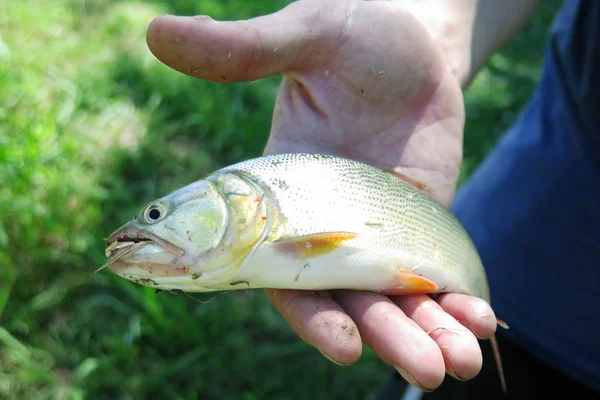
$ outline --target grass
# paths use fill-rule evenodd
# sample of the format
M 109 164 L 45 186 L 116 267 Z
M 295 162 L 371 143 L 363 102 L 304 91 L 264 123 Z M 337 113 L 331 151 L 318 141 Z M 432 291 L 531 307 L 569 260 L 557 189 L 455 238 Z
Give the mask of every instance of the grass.
M 203 0 L 127 2 L 111 0 L 0 1 L 0 398 L 15 399 L 151 398 L 255 399 L 270 398 L 363 399 L 389 369 L 367 350 L 358 365 L 347 369 L 332 365 L 294 335 L 260 291 L 229 294 L 207 304 L 146 289 L 106 274 L 91 274 L 103 261 L 103 237 L 148 201 L 200 177 L 222 165 L 260 154 L 267 138 L 279 76 L 252 83 L 219 85 L 182 76 L 156 61 L 145 45 L 144 33 L 150 19 L 161 13 L 186 14 L 208 13 L 217 19 L 245 18 L 271 12 L 285 5 L 284 1 Z M 495 56 L 466 93 L 467 119 L 463 181 L 475 169 L 510 122 L 514 120 L 536 84 L 548 24 L 560 1 L 545 2 L 532 23 L 513 43 Z

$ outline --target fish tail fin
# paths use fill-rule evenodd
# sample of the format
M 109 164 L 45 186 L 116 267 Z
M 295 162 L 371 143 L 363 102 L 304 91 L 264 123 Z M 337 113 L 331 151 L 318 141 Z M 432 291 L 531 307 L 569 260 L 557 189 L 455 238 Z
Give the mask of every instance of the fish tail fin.
M 509 327 L 507 323 L 502 320 L 498 318 L 496 318 L 497 324 L 504 329 L 509 329 Z
M 498 369 L 499 377 L 502 388 L 504 394 L 507 394 L 507 387 L 505 378 L 501 359 L 498 344 L 495 335 L 490 338 L 490 340 L 494 357 Z
M 502 388 L 504 394 L 507 394 L 507 386 L 502 364 L 498 343 L 495 334 L 490 339 L 490 341 L 492 348 L 493 355 L 495 360 L 498 371 L 500 381 Z M 501 327 L 505 329 L 509 329 L 509 326 L 503 321 L 497 318 L 497 324 Z

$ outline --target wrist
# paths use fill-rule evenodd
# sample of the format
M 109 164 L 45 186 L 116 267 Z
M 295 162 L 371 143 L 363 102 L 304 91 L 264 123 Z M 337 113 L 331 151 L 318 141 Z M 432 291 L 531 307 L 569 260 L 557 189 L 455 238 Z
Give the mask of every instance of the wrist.
M 496 0 L 409 0 L 401 2 L 426 29 L 441 52 L 451 73 L 455 76 L 463 89 L 467 86 L 474 77 L 487 62 L 490 56 L 512 38 L 527 22 L 537 7 L 539 0 L 504 0 L 500 2 Z
M 473 22 L 475 18 L 475 8 L 459 7 L 460 2 L 437 1 L 433 0 L 419 1 L 412 1 L 404 2 L 404 5 L 422 25 L 426 29 L 445 60 L 447 67 L 463 88 L 469 83 L 473 75 L 471 66 L 474 57 L 478 57 L 473 53 L 472 41 L 473 31 Z

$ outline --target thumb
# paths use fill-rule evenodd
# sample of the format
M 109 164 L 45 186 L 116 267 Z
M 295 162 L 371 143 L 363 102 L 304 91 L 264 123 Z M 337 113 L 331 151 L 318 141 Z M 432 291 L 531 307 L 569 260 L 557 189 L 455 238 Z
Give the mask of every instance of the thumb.
M 308 63 L 316 65 L 339 44 L 339 34 L 344 24 L 342 20 L 336 21 L 332 2 L 301 1 L 293 3 L 276 13 L 242 21 L 216 21 L 207 16 L 183 17 L 166 15 L 158 17 L 150 23 L 147 33 L 147 43 L 153 54 L 165 64 L 185 74 L 202 79 L 220 82 L 250 81 L 289 70 L 306 68 Z M 337 33 L 332 35 L 337 24 L 340 28 Z

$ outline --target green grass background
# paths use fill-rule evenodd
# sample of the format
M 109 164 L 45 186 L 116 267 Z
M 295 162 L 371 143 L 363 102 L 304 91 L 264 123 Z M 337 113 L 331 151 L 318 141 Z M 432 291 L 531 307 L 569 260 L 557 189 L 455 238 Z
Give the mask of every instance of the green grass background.
M 246 18 L 272 12 L 286 5 L 285 1 L 207 0 L 150 1 L 84 0 L 0 0 L 0 398 L 14 399 L 153 398 L 194 399 L 364 399 L 389 369 L 367 349 L 358 365 L 349 368 L 334 366 L 294 335 L 261 291 L 231 293 L 207 304 L 137 286 L 108 273 L 92 274 L 103 261 L 104 237 L 136 213 L 143 204 L 231 162 L 259 155 L 265 145 L 280 76 L 249 83 L 224 85 L 200 81 L 174 72 L 153 58 L 145 45 L 145 31 L 150 19 L 159 14 L 208 14 L 217 19 Z M 514 120 L 536 85 L 548 27 L 561 1 L 545 1 L 529 26 L 507 47 L 494 56 L 466 93 L 467 121 L 462 182 L 475 169 L 505 129 Z

